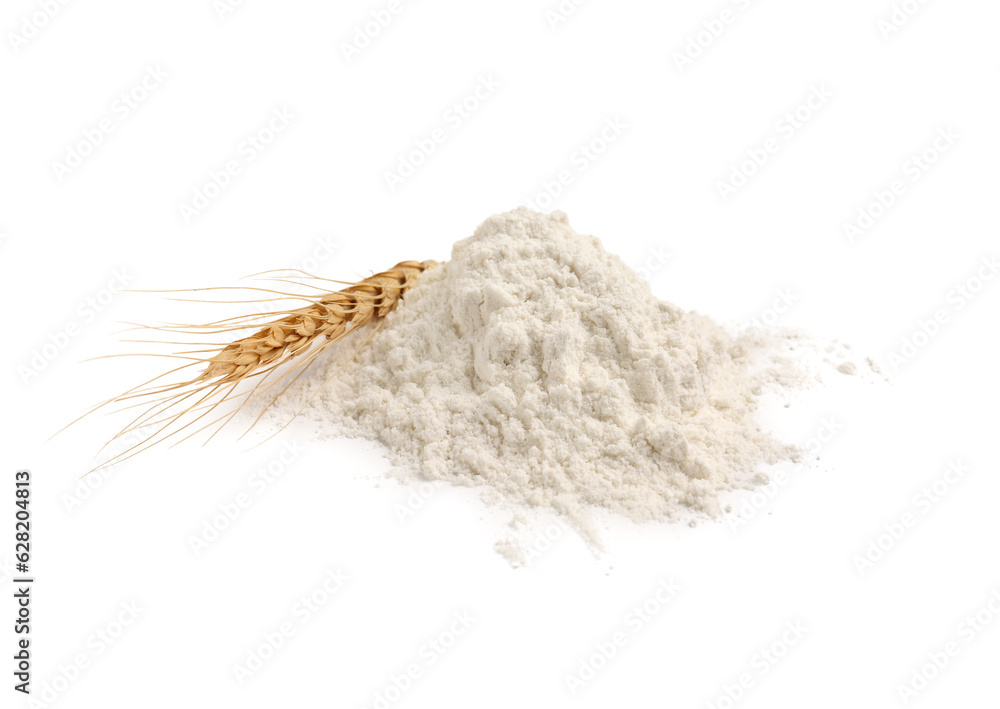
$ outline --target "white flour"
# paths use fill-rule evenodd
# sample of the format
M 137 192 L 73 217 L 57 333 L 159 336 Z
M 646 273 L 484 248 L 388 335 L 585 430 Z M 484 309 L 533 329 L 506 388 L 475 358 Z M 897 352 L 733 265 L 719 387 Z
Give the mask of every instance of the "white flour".
M 766 481 L 760 465 L 794 457 L 795 450 L 772 439 L 754 421 L 755 397 L 764 382 L 797 383 L 795 367 L 787 362 L 753 377 L 750 367 L 764 346 L 760 337 L 733 338 L 709 319 L 655 299 L 646 282 L 592 237 L 576 235 L 561 212 L 547 216 L 523 208 L 487 219 L 471 237 L 455 244 L 450 261 L 423 274 L 401 305 L 341 372 L 336 371 L 357 346 L 350 344 L 307 384 L 279 403 L 278 418 L 284 422 L 316 393 L 303 415 L 322 421 L 325 431 L 374 438 L 385 444 L 392 462 L 414 468 L 427 478 L 488 487 L 513 503 L 552 508 L 567 516 L 593 541 L 597 541 L 586 512 L 594 506 L 638 521 L 678 517 L 683 512 L 719 513 L 718 493 Z

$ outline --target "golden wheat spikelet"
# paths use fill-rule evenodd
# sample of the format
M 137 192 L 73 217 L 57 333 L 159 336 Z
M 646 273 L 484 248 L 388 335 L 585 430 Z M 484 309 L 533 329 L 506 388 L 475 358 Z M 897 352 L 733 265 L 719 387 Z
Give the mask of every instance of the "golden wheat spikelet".
M 419 275 L 434 262 L 403 261 L 387 271 L 375 275 L 345 289 L 320 295 L 311 305 L 291 311 L 283 318 L 266 324 L 253 335 L 233 342 L 208 360 L 208 365 L 201 375 L 190 383 L 216 379 L 221 383 L 242 380 L 259 368 L 277 366 L 308 350 L 317 339 L 326 337 L 325 346 L 329 346 L 341 339 L 348 333 L 380 319 L 393 310 Z

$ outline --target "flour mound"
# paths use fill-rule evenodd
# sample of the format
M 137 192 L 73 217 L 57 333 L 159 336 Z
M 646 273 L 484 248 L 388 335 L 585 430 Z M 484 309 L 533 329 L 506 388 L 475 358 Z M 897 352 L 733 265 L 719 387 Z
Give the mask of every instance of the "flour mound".
M 394 463 L 411 466 L 428 478 L 462 484 L 490 486 L 514 503 L 554 508 L 585 527 L 588 509 L 596 507 L 637 520 L 673 518 L 686 511 L 719 514 L 718 493 L 760 482 L 759 465 L 794 456 L 794 451 L 761 431 L 754 419 L 754 382 L 748 371 L 753 348 L 745 341 L 733 338 L 707 318 L 655 299 L 647 283 L 595 238 L 576 234 L 562 212 L 544 215 L 523 208 L 489 218 L 470 237 L 455 244 L 450 261 L 425 273 L 350 363 L 334 360 L 316 380 L 332 382 L 318 392 L 307 415 L 336 425 L 340 432 L 380 440 Z

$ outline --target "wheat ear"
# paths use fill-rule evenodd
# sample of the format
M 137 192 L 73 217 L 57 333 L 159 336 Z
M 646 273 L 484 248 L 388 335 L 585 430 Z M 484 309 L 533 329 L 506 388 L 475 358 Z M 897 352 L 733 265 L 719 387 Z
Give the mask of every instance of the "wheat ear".
M 126 404 L 125 408 L 148 405 L 145 410 L 111 439 L 108 444 L 132 432 L 156 430 L 98 467 L 113 464 L 187 431 L 206 418 L 211 419 L 176 442 L 180 442 L 218 423 L 213 436 L 250 402 L 264 395 L 291 374 L 296 376 L 271 399 L 260 415 L 320 355 L 335 344 L 368 325 L 380 325 L 383 318 L 396 307 L 424 271 L 437 265 L 434 261 L 403 261 L 389 269 L 339 290 L 319 293 L 315 295 L 302 295 L 271 290 L 265 291 L 279 296 L 276 300 L 295 298 L 309 301 L 304 307 L 255 315 L 240 316 L 202 325 L 169 325 L 146 329 L 187 334 L 226 333 L 256 328 L 255 332 L 216 349 L 186 351 L 168 355 L 191 361 L 105 402 L 89 412 L 113 404 Z M 204 367 L 196 377 L 177 383 L 150 386 L 164 377 L 193 366 Z M 235 409 L 214 418 L 210 418 L 222 405 L 241 398 Z M 182 416 L 200 411 L 191 421 L 181 424 Z M 280 371 L 279 378 L 269 381 L 270 375 Z M 254 380 L 253 386 L 248 389 L 240 386 Z
M 324 294 L 314 299 L 311 305 L 291 311 L 283 318 L 266 324 L 253 335 L 233 342 L 209 359 L 206 369 L 191 384 L 213 380 L 219 383 L 237 382 L 251 375 L 259 369 L 277 367 L 306 351 L 320 338 L 326 338 L 323 347 L 328 347 L 352 332 L 383 317 L 394 309 L 419 275 L 434 262 L 403 261 L 387 271 L 375 275 L 345 289 Z

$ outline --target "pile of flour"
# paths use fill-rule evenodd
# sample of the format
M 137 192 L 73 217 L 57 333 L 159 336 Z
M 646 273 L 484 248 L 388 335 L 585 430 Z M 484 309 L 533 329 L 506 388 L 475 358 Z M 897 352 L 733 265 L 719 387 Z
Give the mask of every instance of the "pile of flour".
M 647 283 L 595 238 L 575 233 L 562 212 L 544 215 L 522 208 L 489 218 L 469 237 L 455 244 L 449 261 L 423 274 L 401 304 L 355 355 L 356 342 L 283 402 L 274 415 L 283 421 L 309 401 L 303 415 L 321 421 L 326 432 L 368 437 L 385 443 L 390 461 L 416 470 L 427 479 L 488 487 L 513 503 L 551 508 L 569 517 L 588 537 L 588 510 L 598 508 L 639 521 L 679 517 L 690 511 L 718 515 L 720 493 L 766 481 L 761 465 L 795 457 L 795 450 L 763 432 L 754 419 L 755 401 L 764 381 L 753 361 L 763 346 L 761 337 L 733 337 L 707 318 L 655 299 Z M 794 367 L 785 363 L 783 372 L 764 372 L 767 380 L 795 379 Z

